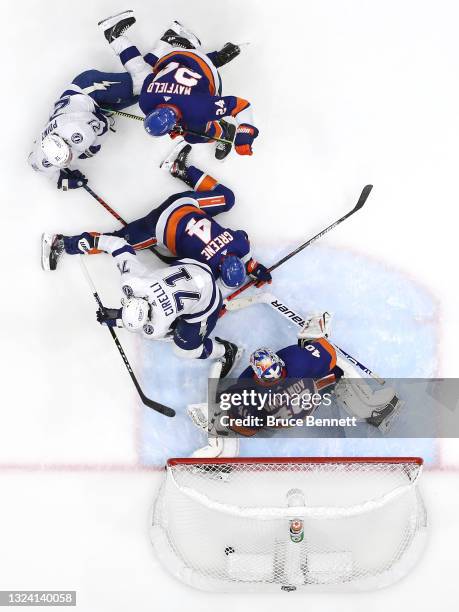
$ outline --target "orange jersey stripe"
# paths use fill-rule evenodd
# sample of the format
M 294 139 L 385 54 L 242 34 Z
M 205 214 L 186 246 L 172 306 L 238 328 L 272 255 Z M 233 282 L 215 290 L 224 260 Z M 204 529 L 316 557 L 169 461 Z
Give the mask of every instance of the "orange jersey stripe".
M 178 53 L 185 56 L 189 57 L 196 61 L 205 75 L 209 82 L 209 91 L 211 95 L 215 95 L 216 91 L 216 86 L 213 74 L 211 70 L 204 60 L 197 55 L 189 51 L 179 51 L 175 50 L 161 58 L 157 63 L 153 69 L 154 73 L 158 73 L 164 63 L 169 59 Z
M 204 198 L 198 198 L 197 200 L 201 209 L 202 208 L 217 206 L 221 206 L 225 204 L 225 198 L 222 194 L 221 196 L 210 197 Z
M 315 381 L 318 392 L 319 391 L 335 383 L 336 382 L 336 378 L 335 374 L 332 373 Z
M 215 132 L 214 137 L 217 138 L 221 138 L 223 134 L 223 129 L 218 121 L 213 121 L 215 122 L 212 122 L 215 128 Z
M 259 430 L 232 424 L 230 428 L 232 430 L 240 435 L 244 436 L 245 437 L 249 437 L 254 436 L 257 432 Z
M 157 239 L 155 238 L 151 238 L 142 242 L 132 245 L 135 250 L 141 250 L 157 244 Z
M 184 205 L 173 212 L 170 216 L 167 221 L 165 235 L 165 244 L 170 251 L 175 255 L 177 254 L 176 249 L 176 238 L 178 225 L 185 215 L 192 213 L 202 215 L 206 214 L 195 206 L 189 205 Z
M 208 191 L 213 190 L 218 183 L 218 181 L 209 175 L 204 175 L 206 176 L 203 176 L 196 190 L 199 192 L 202 191 Z
M 330 370 L 334 368 L 336 365 L 337 361 L 337 357 L 335 348 L 324 338 L 321 338 L 314 341 L 318 343 L 330 354 L 331 357 Z
M 232 116 L 235 116 L 240 112 L 249 106 L 249 102 L 246 100 L 238 97 L 236 106 L 231 113 Z

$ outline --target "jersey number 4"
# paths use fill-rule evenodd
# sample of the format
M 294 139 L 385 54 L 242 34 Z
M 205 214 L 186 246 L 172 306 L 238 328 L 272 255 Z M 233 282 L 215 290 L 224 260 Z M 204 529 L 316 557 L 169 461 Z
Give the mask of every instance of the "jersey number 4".
M 208 244 L 212 238 L 211 231 L 211 223 L 210 219 L 204 218 L 197 220 L 193 218 L 186 224 L 186 233 L 190 236 L 195 236 L 201 240 L 204 244 Z
M 185 308 L 184 301 L 185 299 L 198 301 L 202 295 L 198 292 L 189 291 L 179 290 L 173 293 L 173 298 L 175 302 L 177 312 L 181 312 Z M 170 287 L 176 287 L 178 281 L 190 281 L 192 278 L 186 268 L 179 268 L 178 271 L 164 278 L 164 282 Z

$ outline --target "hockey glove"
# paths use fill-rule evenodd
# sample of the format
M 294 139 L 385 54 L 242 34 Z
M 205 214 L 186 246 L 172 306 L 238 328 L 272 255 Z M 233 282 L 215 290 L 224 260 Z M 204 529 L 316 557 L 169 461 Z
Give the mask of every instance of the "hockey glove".
M 97 320 L 101 325 L 105 325 L 109 327 L 117 327 L 117 323 L 121 318 L 122 314 L 122 310 L 120 307 L 119 309 L 105 308 L 102 310 L 99 308 L 96 313 Z
M 220 51 L 208 54 L 216 68 L 219 68 L 225 65 L 231 61 L 240 54 L 241 50 L 239 46 L 231 42 L 227 42 Z
M 236 152 L 240 155 L 252 155 L 253 153 L 252 146 L 254 139 L 258 136 L 259 132 L 257 128 L 248 124 L 240 124 L 237 129 L 234 144 L 235 144 Z
M 74 189 L 82 187 L 88 183 L 88 179 L 78 170 L 72 170 L 64 169 L 66 170 L 61 170 L 59 176 L 57 184 L 57 188 L 66 191 L 69 189 Z
M 65 252 L 70 255 L 85 254 L 90 254 L 100 252 L 98 246 L 99 234 L 92 234 L 87 232 L 81 233 L 83 234 L 72 236 L 64 236 L 64 242 Z
M 252 259 L 247 262 L 246 267 L 247 273 L 251 279 L 255 281 L 255 286 L 258 288 L 262 287 L 266 283 L 270 284 L 272 281 L 272 277 L 270 272 L 264 265 L 257 262 L 253 259 Z

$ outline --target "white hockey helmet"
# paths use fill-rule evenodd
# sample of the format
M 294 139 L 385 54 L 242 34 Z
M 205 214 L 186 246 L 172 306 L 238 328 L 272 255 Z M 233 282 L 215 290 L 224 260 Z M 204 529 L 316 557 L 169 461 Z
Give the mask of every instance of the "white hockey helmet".
M 146 299 L 137 297 L 130 297 L 122 301 L 122 321 L 125 328 L 130 331 L 136 332 L 142 329 L 150 319 L 150 304 Z
M 53 133 L 46 136 L 41 142 L 41 148 L 46 159 L 51 164 L 59 168 L 64 168 L 68 166 L 72 159 L 72 152 L 70 147 L 62 137 Z
M 321 338 L 326 338 L 329 336 L 331 329 L 331 315 L 327 312 L 322 313 L 315 313 L 310 315 L 306 320 L 304 325 L 298 335 L 299 340 L 313 340 Z

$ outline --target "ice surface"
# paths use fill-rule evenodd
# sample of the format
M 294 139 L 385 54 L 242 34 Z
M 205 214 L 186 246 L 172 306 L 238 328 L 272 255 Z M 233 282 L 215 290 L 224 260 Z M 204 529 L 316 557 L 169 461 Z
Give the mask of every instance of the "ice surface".
M 437 368 L 436 344 L 438 332 L 436 302 L 429 292 L 398 272 L 377 261 L 354 252 L 318 246 L 313 246 L 300 253 L 275 271 L 273 284 L 268 289 L 290 307 L 303 314 L 313 311 L 327 310 L 333 314 L 332 337 L 334 342 L 384 377 L 433 377 Z M 175 408 L 178 414 L 175 419 L 167 419 L 144 408 L 141 415 L 141 458 L 144 463 L 162 465 L 169 456 L 185 456 L 205 443 L 205 437 L 191 422 L 185 412 L 186 405 L 205 401 L 208 363 L 184 361 L 174 355 L 170 343 L 141 343 L 143 382 L 150 396 Z M 246 439 L 241 441 L 241 455 L 297 455 L 420 454 L 428 459 L 436 450 L 429 441 L 407 440 L 384 440 L 369 427 L 371 440 L 362 439 L 344 440 L 341 432 L 330 429 L 330 439 Z M 259 304 L 240 311 L 227 313 L 218 323 L 217 334 L 236 342 L 245 352 L 234 372 L 235 376 L 246 367 L 250 353 L 261 345 L 278 349 L 296 342 L 297 328 L 265 304 Z M 283 253 L 271 250 L 265 254 L 260 251 L 257 255 L 261 261 L 276 261 Z

